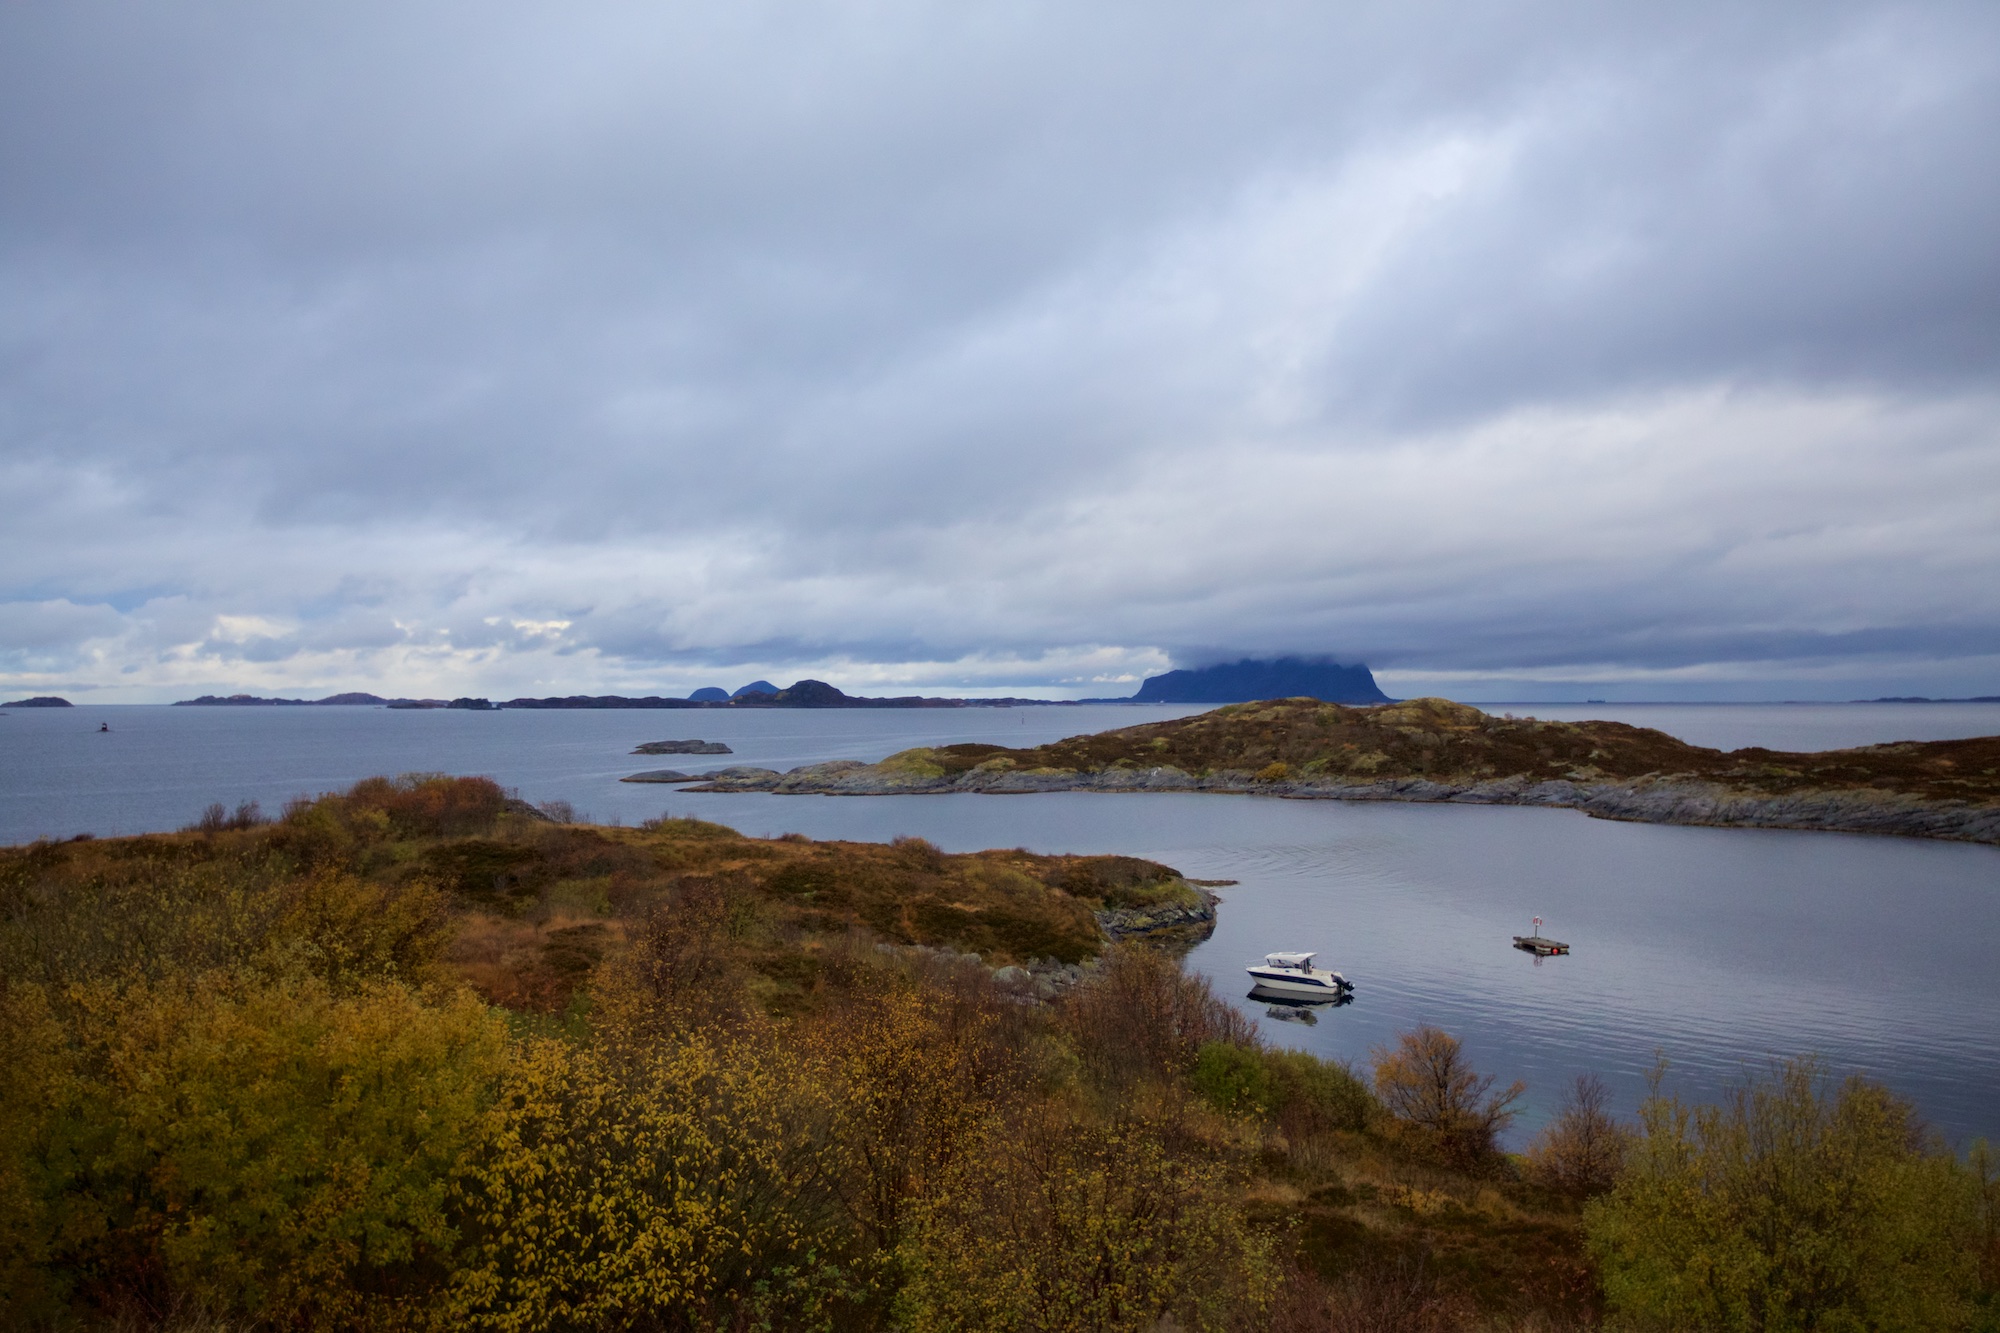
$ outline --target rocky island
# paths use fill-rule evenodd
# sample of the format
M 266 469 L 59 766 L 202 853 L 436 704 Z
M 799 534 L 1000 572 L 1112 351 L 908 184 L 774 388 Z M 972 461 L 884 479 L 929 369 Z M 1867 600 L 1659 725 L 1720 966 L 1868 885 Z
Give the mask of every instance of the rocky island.
M 875 764 L 835 761 L 779 772 L 743 767 L 721 770 L 696 790 L 851 795 L 975 792 L 989 793 L 1185 791 L 1260 794 L 1300 798 L 1508 804 L 1575 808 L 1596 817 L 1645 822 L 1844 831 L 2000 843 L 2000 737 L 1888 744 L 1806 754 L 1751 748 L 1725 752 L 1686 743 L 1659 731 L 1610 721 L 1560 722 L 1493 716 L 1467 705 L 1427 697 L 1362 708 L 1293 698 L 1227 706 L 1192 717 L 1151 723 L 1019 749 L 971 743 L 903 751 Z
M 1370 704 L 1391 702 L 1365 665 L 1348 666 L 1321 659 L 1292 656 L 1273 659 L 1247 659 L 1200 668 L 1174 670 L 1144 680 L 1131 702 L 1170 703 L 1233 703 L 1259 699 L 1305 697 L 1340 704 Z

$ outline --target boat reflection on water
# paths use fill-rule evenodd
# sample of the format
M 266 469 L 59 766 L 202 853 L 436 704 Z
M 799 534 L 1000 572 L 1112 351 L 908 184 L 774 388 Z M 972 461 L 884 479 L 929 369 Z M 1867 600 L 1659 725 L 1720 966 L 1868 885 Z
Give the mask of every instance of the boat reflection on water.
M 1320 1011 L 1329 1010 L 1353 1003 L 1354 996 L 1351 990 L 1342 991 L 1337 996 L 1324 999 L 1299 997 L 1271 990 L 1261 986 L 1253 986 L 1245 997 L 1267 1005 L 1266 1016 L 1276 1021 L 1315 1025 Z

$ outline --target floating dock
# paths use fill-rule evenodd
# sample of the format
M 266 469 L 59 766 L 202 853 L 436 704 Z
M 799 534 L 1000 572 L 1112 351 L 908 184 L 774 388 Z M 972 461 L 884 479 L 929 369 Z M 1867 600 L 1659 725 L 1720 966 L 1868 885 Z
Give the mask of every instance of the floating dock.
M 1534 953 L 1538 957 L 1566 955 L 1571 952 L 1568 944 L 1537 935 L 1512 937 L 1515 948 Z
M 1536 916 L 1533 920 L 1533 934 L 1513 937 L 1514 947 L 1534 954 L 1537 958 L 1570 954 L 1570 945 L 1541 935 L 1542 918 Z

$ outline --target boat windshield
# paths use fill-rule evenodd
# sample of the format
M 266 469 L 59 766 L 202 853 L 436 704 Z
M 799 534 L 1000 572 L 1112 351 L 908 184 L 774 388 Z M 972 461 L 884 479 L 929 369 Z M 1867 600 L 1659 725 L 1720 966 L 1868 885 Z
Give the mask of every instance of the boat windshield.
M 1311 961 L 1315 957 L 1314 953 L 1285 952 L 1267 954 L 1265 961 L 1268 966 L 1283 968 L 1293 968 L 1301 970 L 1310 970 Z

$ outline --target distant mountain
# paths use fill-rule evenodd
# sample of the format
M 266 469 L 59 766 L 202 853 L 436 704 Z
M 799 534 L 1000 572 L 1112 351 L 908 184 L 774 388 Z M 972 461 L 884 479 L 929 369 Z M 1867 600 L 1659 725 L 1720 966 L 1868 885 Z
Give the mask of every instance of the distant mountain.
M 710 686 L 695 690 L 688 697 L 690 701 L 699 702 L 724 702 L 730 698 L 729 692 L 718 687 Z
M 1891 696 L 1856 702 L 1888 703 L 1892 702 L 1903 703 L 1993 703 L 2000 702 L 2000 696 L 1990 695 L 1952 698 L 1935 698 L 1923 696 Z
M 174 706 L 378 706 L 390 702 L 382 697 L 367 693 L 349 692 L 314 700 L 258 697 L 247 694 L 237 694 L 229 696 L 203 695 L 191 700 L 177 701 Z
M 1177 670 L 1146 679 L 1131 701 L 1154 703 L 1227 703 L 1308 696 L 1329 703 L 1366 704 L 1390 702 L 1365 665 L 1348 666 L 1296 657 L 1286 657 L 1273 660 L 1244 659 L 1235 663 L 1196 669 Z
M 654 696 L 631 698 L 620 696 L 586 696 L 576 695 L 563 697 L 517 698 L 504 701 L 499 707 L 507 709 L 693 709 L 715 706 L 705 702 L 689 699 Z
M 67 699 L 53 696 L 38 696 L 0 704 L 0 708 L 16 709 L 21 708 L 68 708 L 73 706 Z
M 826 682 L 806 679 L 784 689 L 769 686 L 768 682 L 757 682 L 729 697 L 715 698 L 706 691 L 696 691 L 698 696 L 686 699 L 654 697 L 580 696 L 511 699 L 497 706 L 504 708 L 547 709 L 697 709 L 786 708 L 934 708 L 1037 706 L 1073 706 L 1072 702 L 1015 698 L 950 698 L 907 696 L 888 698 L 849 696 Z

